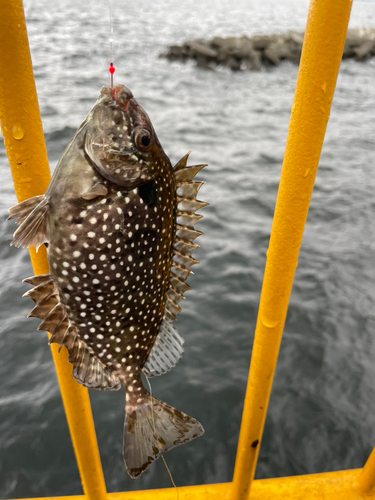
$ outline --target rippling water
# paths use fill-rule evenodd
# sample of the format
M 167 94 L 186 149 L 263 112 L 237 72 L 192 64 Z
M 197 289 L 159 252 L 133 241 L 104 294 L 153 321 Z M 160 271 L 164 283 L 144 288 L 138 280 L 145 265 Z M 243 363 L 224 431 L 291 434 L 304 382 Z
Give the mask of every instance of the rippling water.
M 187 39 L 220 35 L 270 33 L 304 29 L 308 4 L 301 0 L 206 1 L 188 0 L 180 4 L 167 0 L 144 2 L 113 2 L 116 81 L 126 83 L 147 110 L 166 152 L 174 162 L 192 148 L 191 162 L 210 164 L 198 177 L 206 181 L 200 197 L 210 203 L 198 228 L 205 232 L 195 256 L 201 261 L 190 281 L 194 291 L 189 292 L 177 324 L 187 343 L 184 357 L 173 371 L 152 381 L 154 395 L 201 420 L 207 432 L 202 438 L 165 455 L 177 485 L 231 481 L 260 291 L 297 72 L 291 63 L 256 73 L 209 72 L 157 58 L 169 43 L 179 43 Z M 300 255 L 257 470 L 257 478 L 321 472 L 362 466 L 375 443 L 375 312 L 375 204 L 374 200 L 375 60 L 360 64 L 351 60 L 342 64 Z M 0 205 L 0 319 L 0 496 L 4 498 L 73 495 L 82 491 L 45 333 L 35 331 L 39 321 L 25 318 L 33 303 L 20 297 L 28 289 L 20 280 L 32 274 L 27 251 L 9 247 L 15 224 L 5 221 L 7 208 L 16 203 L 4 149 L 1 145 L 0 164 L 2 183 Z M 97 98 L 101 86 L 106 83 L 109 54 L 109 4 L 90 0 L 84 4 L 69 0 L 56 4 L 43 0 L 25 0 L 30 43 L 48 151 L 52 169 L 75 130 Z M 109 492 L 171 486 L 162 462 L 158 461 L 137 482 L 127 478 L 121 457 L 124 393 L 90 392 L 104 471 Z M 375 3 L 354 3 L 351 27 L 375 27 Z

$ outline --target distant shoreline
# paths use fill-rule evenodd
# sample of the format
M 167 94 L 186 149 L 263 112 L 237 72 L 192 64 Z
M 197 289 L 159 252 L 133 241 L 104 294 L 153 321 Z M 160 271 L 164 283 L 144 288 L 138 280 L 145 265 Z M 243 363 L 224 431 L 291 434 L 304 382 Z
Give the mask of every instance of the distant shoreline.
M 243 36 L 237 37 L 215 37 L 209 40 L 198 39 L 185 42 L 181 45 L 171 45 L 166 53 L 160 54 L 160 57 L 164 57 L 171 61 L 180 61 L 195 60 L 197 66 L 209 70 L 214 70 L 219 66 L 227 67 L 234 71 L 243 70 L 253 70 L 258 71 L 264 66 L 277 66 L 283 61 L 290 61 L 298 65 L 301 55 L 304 32 L 290 31 L 284 34 L 266 35 L 256 35 L 252 37 Z M 359 61 L 365 61 L 375 56 L 375 28 L 373 29 L 353 29 L 348 31 L 343 53 L 343 59 L 353 58 Z

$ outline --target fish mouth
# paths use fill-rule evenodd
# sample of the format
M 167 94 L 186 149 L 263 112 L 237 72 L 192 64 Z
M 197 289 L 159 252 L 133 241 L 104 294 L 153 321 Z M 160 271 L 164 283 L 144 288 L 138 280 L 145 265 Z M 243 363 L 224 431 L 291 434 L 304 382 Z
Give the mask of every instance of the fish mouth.
M 110 96 L 114 103 L 122 107 L 126 111 L 128 111 L 129 101 L 134 97 L 130 89 L 126 86 L 122 84 L 117 84 L 114 88 L 108 87 L 103 87 L 100 95 L 105 95 Z

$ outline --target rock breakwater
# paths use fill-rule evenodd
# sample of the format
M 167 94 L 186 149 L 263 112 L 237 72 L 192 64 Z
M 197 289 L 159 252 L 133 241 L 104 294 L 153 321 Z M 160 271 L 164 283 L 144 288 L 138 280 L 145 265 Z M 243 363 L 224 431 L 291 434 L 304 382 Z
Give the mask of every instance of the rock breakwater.
M 185 42 L 181 45 L 172 45 L 167 52 L 160 55 L 172 61 L 181 61 L 194 60 L 199 67 L 212 70 L 219 66 L 227 67 L 233 70 L 260 70 L 262 66 L 277 66 L 284 60 L 299 64 L 304 36 L 303 32 L 290 31 L 284 34 L 272 35 L 256 35 L 252 37 L 243 36 L 237 37 L 215 37 L 210 40 L 197 39 Z M 354 29 L 348 31 L 342 59 L 353 58 L 359 61 L 363 61 L 375 56 L 375 29 Z

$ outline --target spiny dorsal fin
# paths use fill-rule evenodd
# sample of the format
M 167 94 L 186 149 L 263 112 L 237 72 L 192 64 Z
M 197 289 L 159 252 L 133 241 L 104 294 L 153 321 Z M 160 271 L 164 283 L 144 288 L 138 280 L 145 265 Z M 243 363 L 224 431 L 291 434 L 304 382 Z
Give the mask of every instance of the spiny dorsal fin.
M 183 156 L 176 164 L 174 167 L 174 170 L 175 172 L 184 168 L 186 168 L 188 158 L 192 151 L 191 149 L 190 151 Z
M 186 167 L 189 152 L 174 166 L 174 174 L 176 182 L 177 211 L 176 216 L 176 232 L 173 244 L 173 250 L 169 281 L 169 287 L 166 293 L 166 302 L 163 321 L 158 334 L 143 369 L 145 375 L 149 377 L 162 374 L 170 370 L 179 360 L 183 351 L 183 339 L 172 325 L 181 309 L 178 303 L 184 298 L 183 293 L 191 287 L 185 282 L 191 272 L 189 268 L 199 262 L 191 256 L 198 246 L 192 241 L 203 233 L 194 229 L 195 223 L 201 219 L 202 215 L 196 215 L 195 211 L 209 204 L 197 200 L 196 196 L 203 182 L 193 182 L 194 177 L 205 165 Z
M 73 364 L 73 375 L 77 381 L 86 387 L 107 390 L 116 390 L 120 388 L 120 382 L 118 378 L 105 368 L 103 364 L 97 359 L 78 334 L 76 327 L 70 324 L 65 306 L 60 300 L 59 293 L 55 282 L 49 274 L 27 278 L 23 281 L 35 286 L 23 295 L 31 298 L 35 301 L 35 306 L 29 314 L 29 316 L 38 317 L 43 320 L 37 329 L 50 331 L 51 335 L 49 343 L 57 343 L 67 348 L 69 353 L 68 361 Z
M 185 182 L 177 185 L 176 193 L 178 197 L 187 198 L 193 200 L 195 200 L 197 195 L 200 188 L 204 183 L 205 182 Z
M 20 203 L 9 210 L 10 218 L 18 218 L 18 222 L 21 223 L 19 227 L 14 234 L 11 245 L 18 247 L 25 247 L 35 246 L 36 252 L 43 243 L 48 243 L 49 239 L 49 207 L 48 200 L 43 196 L 38 196 Z
M 174 248 L 180 253 L 189 256 L 191 256 L 194 251 L 199 247 L 199 245 L 186 241 L 179 240 L 175 240 L 174 244 Z
M 208 165 L 203 164 L 202 165 L 198 165 L 180 169 L 181 170 L 175 171 L 175 179 L 177 183 L 182 182 L 188 182 L 192 181 L 196 174 L 203 168 Z
M 170 272 L 170 277 L 176 277 L 183 283 L 187 280 L 188 276 L 192 273 L 189 269 L 186 269 L 172 262 L 172 266 Z
M 190 229 L 194 229 L 194 225 L 204 216 L 197 214 L 178 214 L 176 218 L 176 223 L 181 226 L 185 226 L 189 228 Z
M 176 232 L 176 239 L 185 241 L 192 242 L 198 237 L 204 234 L 200 231 L 183 226 L 178 225 L 177 223 Z M 178 218 L 178 213 L 177 216 Z
M 195 214 L 195 210 L 196 211 L 203 207 L 208 205 L 209 204 L 205 202 L 201 202 L 197 200 L 184 199 L 178 198 L 178 203 L 177 205 L 178 211 L 183 213 L 186 212 L 190 213 Z

